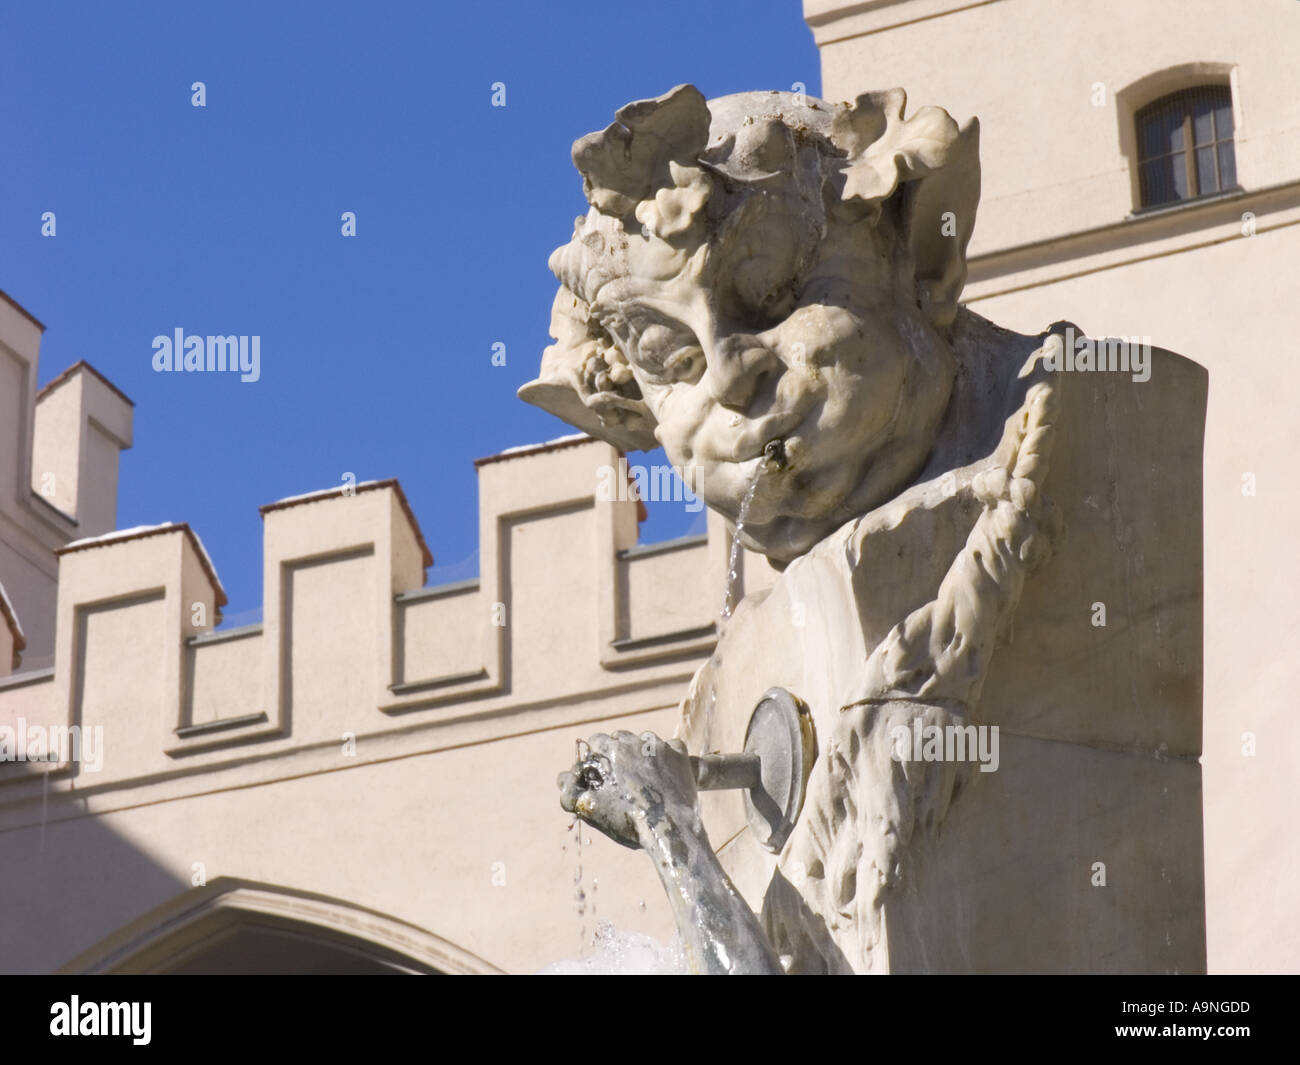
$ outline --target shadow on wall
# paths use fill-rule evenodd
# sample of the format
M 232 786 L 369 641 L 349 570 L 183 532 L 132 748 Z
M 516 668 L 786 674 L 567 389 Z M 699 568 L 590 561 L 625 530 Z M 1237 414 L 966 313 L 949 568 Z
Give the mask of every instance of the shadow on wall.
M 497 971 L 493 966 L 422 929 L 336 898 L 223 876 L 196 887 L 160 864 L 146 850 L 112 827 L 115 815 L 68 816 L 66 791 L 53 800 L 47 795 L 9 809 L 29 813 L 27 824 L 3 832 L 7 854 L 25 856 L 5 867 L 5 906 L 0 918 L 0 971 L 8 974 L 85 973 L 253 974 L 403 974 Z M 6 780 L 39 772 L 36 767 L 14 763 L 5 774 Z
M 69 816 L 68 792 L 43 791 L 40 796 L 4 806 L 7 825 L 19 822 L 21 827 L 6 827 L 0 835 L 7 858 L 4 874 L 4 909 L 0 916 L 0 971 L 11 974 L 44 974 L 55 970 L 103 934 L 136 918 L 142 910 L 188 890 L 190 885 L 164 867 L 141 848 L 111 828 L 112 817 Z M 42 769 L 26 763 L 10 763 L 0 777 L 0 785 L 17 785 L 20 778 L 42 775 Z

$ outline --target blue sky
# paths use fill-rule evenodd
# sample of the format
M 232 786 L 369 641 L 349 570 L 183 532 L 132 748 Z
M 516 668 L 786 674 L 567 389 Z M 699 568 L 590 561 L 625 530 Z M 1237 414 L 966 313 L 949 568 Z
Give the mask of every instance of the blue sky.
M 189 520 L 211 553 L 230 597 L 229 620 L 261 606 L 261 503 L 341 483 L 344 476 L 400 479 L 438 562 L 430 581 L 472 576 L 477 532 L 474 458 L 573 430 L 514 398 L 517 387 L 536 374 L 555 286 L 545 261 L 587 207 L 568 154 L 573 139 L 608 124 L 620 105 L 691 81 L 710 97 L 738 91 L 821 87 L 818 57 L 797 0 L 734 0 L 582 3 L 570 0 L 458 3 L 70 3 L 28 1 L 0 17 L 0 286 L 45 324 L 40 384 L 84 357 L 135 400 L 135 444 L 121 464 L 118 525 Z M 178 328 L 190 333 L 261 336 L 261 377 L 153 372 L 153 338 Z M 643 541 L 685 533 L 696 517 L 680 503 L 652 506 Z M 340 235 L 342 212 L 356 212 L 356 238 Z M 191 106 L 193 82 L 206 83 L 206 107 Z M 56 213 L 56 236 L 40 235 L 45 211 Z M 506 84 L 506 107 L 490 103 L 495 82 Z M 494 343 L 506 344 L 506 366 L 491 363 Z

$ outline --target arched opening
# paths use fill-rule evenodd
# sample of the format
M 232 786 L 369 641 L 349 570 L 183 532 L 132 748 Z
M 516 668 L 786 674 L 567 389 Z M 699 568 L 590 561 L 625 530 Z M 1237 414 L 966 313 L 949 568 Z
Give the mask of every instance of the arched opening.
M 403 974 L 498 973 L 497 967 L 418 927 L 338 899 L 230 878 L 222 878 L 182 895 L 118 931 L 62 968 L 63 973 L 148 973 L 190 975 Z
M 234 918 L 230 924 L 182 953 L 170 953 L 149 971 L 157 973 L 184 975 L 258 975 L 413 974 L 424 971 L 404 965 L 400 960 L 377 957 L 369 952 L 355 950 L 344 944 L 328 942 L 310 932 L 305 934 L 282 928 L 265 928 L 254 920 Z

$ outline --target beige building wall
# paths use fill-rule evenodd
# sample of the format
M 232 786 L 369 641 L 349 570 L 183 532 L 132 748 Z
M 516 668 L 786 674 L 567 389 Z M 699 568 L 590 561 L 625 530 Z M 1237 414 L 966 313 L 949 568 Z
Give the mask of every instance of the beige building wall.
M 226 593 L 197 533 L 182 522 L 85 537 L 49 536 L 32 567 L 4 564 L 5 587 L 45 589 L 0 610 L 0 726 L 25 744 L 22 758 L 0 762 L 0 859 L 6 868 L 5 913 L 0 919 L 0 971 L 201 970 L 394 968 L 526 972 L 578 955 L 600 920 L 668 942 L 674 933 L 661 890 L 645 857 L 602 842 L 579 853 L 555 784 L 581 736 L 622 728 L 672 734 L 685 684 L 716 642 L 731 541 L 721 521 L 711 518 L 706 535 L 638 547 L 636 500 L 604 498 L 611 472 L 626 477 L 615 449 L 580 435 L 479 461 L 481 575 L 456 585 L 424 587 L 432 556 L 396 480 L 317 492 L 264 506 L 264 620 L 236 629 L 217 629 Z M 7 445 L 84 478 L 65 502 L 108 521 L 110 492 L 103 468 L 72 467 L 86 410 L 113 389 L 86 367 L 39 401 L 31 390 L 0 394 L 38 438 Z M 51 661 L 10 671 L 16 629 L 45 610 Z M 8 352 L 31 340 L 22 380 L 34 380 L 37 335 L 0 333 Z M 744 556 L 741 580 L 771 581 L 765 562 Z M 111 404 L 92 421 L 129 440 L 129 424 L 110 424 Z M 43 401 L 60 431 L 41 443 Z M 57 569 L 57 584 L 32 578 Z
M 1205 456 L 1204 776 L 1208 962 L 1210 972 L 1300 971 L 1300 940 L 1289 917 L 1300 908 L 1300 844 L 1293 829 L 1294 753 L 1300 749 L 1300 724 L 1295 711 L 1300 669 L 1290 648 L 1300 634 L 1300 566 L 1294 546 L 1300 499 L 1288 467 L 1300 434 L 1300 367 L 1288 352 L 1300 298 L 1300 66 L 1300 8 L 1289 0 L 999 0 L 898 0 L 870 3 L 805 0 L 804 13 L 822 50 L 824 97 L 837 100 L 898 85 L 907 88 L 911 110 L 931 103 L 980 120 L 983 193 L 972 243 L 966 303 L 1001 325 L 1032 333 L 1065 318 L 1093 336 L 1137 336 L 1196 360 L 1210 370 Z M 1239 192 L 1143 213 L 1137 209 L 1133 119 L 1136 109 L 1169 92 L 1209 81 L 1231 85 Z

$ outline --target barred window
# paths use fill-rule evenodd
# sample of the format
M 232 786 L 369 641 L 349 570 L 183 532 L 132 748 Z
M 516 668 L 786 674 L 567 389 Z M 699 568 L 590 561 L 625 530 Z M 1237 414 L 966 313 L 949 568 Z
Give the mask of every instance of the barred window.
M 1201 85 L 1167 95 L 1140 109 L 1136 114 L 1140 200 L 1143 208 L 1194 199 L 1237 188 L 1233 136 L 1233 121 L 1230 88 L 1222 85 Z

